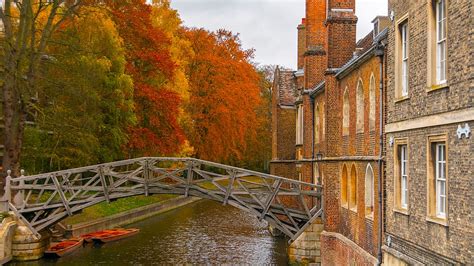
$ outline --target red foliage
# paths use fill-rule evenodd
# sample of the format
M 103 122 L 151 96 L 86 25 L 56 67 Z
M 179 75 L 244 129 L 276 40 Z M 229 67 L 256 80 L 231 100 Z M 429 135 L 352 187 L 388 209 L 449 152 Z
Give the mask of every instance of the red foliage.
M 170 41 L 162 30 L 153 26 L 150 16 L 152 12 L 151 7 L 142 0 L 132 0 L 116 1 L 110 0 L 105 2 L 109 7 L 125 46 L 127 59 L 127 73 L 133 77 L 134 83 L 134 91 L 135 109 L 138 119 L 138 124 L 129 130 L 130 140 L 127 148 L 131 152 L 130 156 L 151 155 L 169 155 L 178 151 L 184 140 L 184 135 L 177 119 L 181 102 L 178 94 L 164 88 L 163 84 L 173 77 L 176 66 L 171 57 L 170 50 Z

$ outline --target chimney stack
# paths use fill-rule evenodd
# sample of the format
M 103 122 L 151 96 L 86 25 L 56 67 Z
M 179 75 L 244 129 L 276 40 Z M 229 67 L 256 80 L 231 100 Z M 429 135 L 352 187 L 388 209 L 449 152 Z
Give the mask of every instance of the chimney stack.
M 301 24 L 297 26 L 298 34 L 298 55 L 297 70 L 303 69 L 304 67 L 304 54 L 306 50 L 306 33 L 305 18 L 303 18 Z

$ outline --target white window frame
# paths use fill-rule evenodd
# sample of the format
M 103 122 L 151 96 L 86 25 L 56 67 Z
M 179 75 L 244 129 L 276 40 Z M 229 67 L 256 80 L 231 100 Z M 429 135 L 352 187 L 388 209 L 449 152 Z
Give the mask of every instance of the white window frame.
M 447 46 L 446 21 L 447 20 L 446 13 L 446 4 L 445 0 L 436 0 L 435 4 L 436 14 L 436 19 L 435 23 L 436 27 L 436 80 L 437 84 L 442 84 L 446 83 L 447 79 L 447 63 L 446 65 L 447 57 Z
M 446 218 L 446 206 L 447 195 L 446 190 L 447 192 L 446 184 L 447 186 L 446 179 L 446 147 L 445 143 L 437 143 L 435 146 L 436 151 L 435 152 L 435 175 L 436 189 L 435 187 L 436 193 L 436 215 L 441 218 Z
M 408 209 L 408 171 L 407 167 L 408 165 L 407 150 L 407 146 L 405 143 L 404 145 L 400 145 L 400 194 L 400 207 L 404 209 Z
M 409 43 L 408 28 L 408 21 L 404 21 L 400 26 L 401 42 L 401 86 L 402 89 L 401 92 L 401 96 L 403 97 L 408 96 L 408 53 L 409 55 L 408 47 Z

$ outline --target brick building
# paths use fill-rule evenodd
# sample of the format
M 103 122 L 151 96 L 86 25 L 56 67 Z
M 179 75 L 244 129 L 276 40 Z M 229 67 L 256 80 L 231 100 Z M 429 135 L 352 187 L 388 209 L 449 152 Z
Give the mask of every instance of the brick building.
M 430 265 L 473 264 L 474 231 L 472 211 L 474 202 L 473 189 L 473 157 L 474 145 L 469 127 L 473 126 L 474 114 L 473 59 L 474 47 L 473 18 L 474 6 L 473 1 L 455 0 L 411 1 L 401 0 L 389 0 L 389 10 L 394 18 L 389 30 L 387 74 L 386 175 L 386 221 L 384 249 L 384 262 L 388 264 L 426 264 Z
M 320 235 L 320 241 L 315 241 L 313 245 L 320 245 L 319 254 L 304 249 L 313 242 L 301 244 L 302 248 L 290 254 L 291 259 L 321 262 L 326 265 L 355 264 L 376 264 L 381 254 L 381 234 L 378 189 L 382 175 L 380 166 L 382 157 L 381 136 L 383 125 L 381 118 L 381 87 L 385 77 L 384 56 L 387 32 L 386 27 L 390 22 L 387 17 L 376 17 L 373 22 L 375 30 L 356 43 L 356 31 L 355 0 L 345 1 L 306 0 L 306 17 L 298 27 L 298 70 L 294 72 L 286 72 L 286 80 L 292 81 L 285 87 L 296 94 L 292 107 L 295 119 L 285 119 L 278 113 L 274 113 L 274 121 L 279 120 L 279 124 L 274 123 L 274 154 L 283 154 L 278 145 L 282 145 L 295 154 L 290 157 L 274 156 L 271 170 L 273 174 L 278 174 L 308 182 L 324 184 L 324 230 Z M 275 98 L 281 97 L 282 74 L 277 72 L 274 89 Z M 284 144 L 280 135 L 284 131 L 290 131 L 290 127 L 295 133 L 293 142 L 285 138 Z
M 322 184 L 324 188 L 324 210 L 323 229 L 316 240 L 309 234 L 294 242 L 289 254 L 292 259 L 320 262 L 325 265 L 366 265 L 383 263 L 387 265 L 426 264 L 471 264 L 474 239 L 471 209 L 474 202 L 470 189 L 472 185 L 473 144 L 470 131 L 474 118 L 473 60 L 474 42 L 472 27 L 474 7 L 472 1 L 439 0 L 389 0 L 390 17 L 377 16 L 373 21 L 374 30 L 360 41 L 355 41 L 356 25 L 355 0 L 306 0 L 306 17 L 298 27 L 298 71 L 277 71 L 274 87 L 273 150 L 272 173 L 308 182 Z

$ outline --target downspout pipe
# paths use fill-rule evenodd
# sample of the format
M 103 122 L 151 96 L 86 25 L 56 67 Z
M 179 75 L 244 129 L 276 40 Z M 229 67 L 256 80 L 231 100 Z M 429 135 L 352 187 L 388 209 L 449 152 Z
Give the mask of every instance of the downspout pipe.
M 383 98 L 384 71 L 383 67 L 384 63 L 384 55 L 385 45 L 381 40 L 377 45 L 375 53 L 379 58 L 379 73 L 380 77 L 379 88 L 379 146 L 378 169 L 378 265 L 381 265 L 383 260 L 382 253 L 383 222 L 383 194 L 382 179 L 384 162 L 383 161 L 383 149 L 384 145 L 383 136 L 383 123 L 384 125 L 383 117 L 384 103 Z

